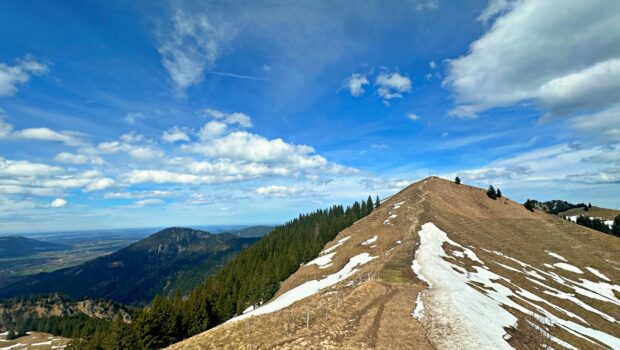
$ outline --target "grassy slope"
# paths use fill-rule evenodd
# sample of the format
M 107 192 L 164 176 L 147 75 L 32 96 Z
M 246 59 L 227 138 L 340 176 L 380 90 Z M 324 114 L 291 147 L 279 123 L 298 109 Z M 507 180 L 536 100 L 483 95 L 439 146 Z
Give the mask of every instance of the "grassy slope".
M 417 292 L 428 288 L 411 273 L 410 265 L 416 248 L 419 226 L 426 222 L 433 222 L 454 240 L 465 246 L 472 246 L 478 256 L 495 272 L 509 278 L 520 286 L 586 319 L 592 327 L 615 335 L 620 334 L 620 325 L 611 323 L 571 302 L 544 294 L 520 273 L 505 270 L 494 263 L 499 262 L 518 268 L 519 266 L 493 254 L 485 252 L 482 248 L 499 251 L 537 267 L 558 262 L 544 250 L 550 250 L 567 258 L 569 262 L 585 271 L 581 277 L 597 282 L 596 276 L 585 270 L 586 266 L 596 268 L 617 283 L 620 279 L 620 240 L 541 212 L 529 212 L 520 204 L 504 198 L 493 201 L 487 197 L 484 189 L 461 185 L 436 178 L 431 178 L 412 185 L 391 198 L 369 216 L 339 234 L 333 242 L 348 236 L 352 237 L 337 250 L 331 268 L 319 269 L 314 265 L 304 266 L 283 283 L 277 296 L 305 282 L 338 271 L 352 256 L 366 251 L 378 258 L 362 267 L 354 277 L 316 295 L 296 303 L 282 311 L 242 321 L 226 324 L 172 346 L 173 349 L 234 348 L 247 347 L 251 338 L 253 346 L 271 347 L 341 348 L 346 349 L 373 348 L 401 348 L 430 349 L 426 329 L 411 316 Z M 576 295 L 586 302 L 620 320 L 620 306 Z M 580 348 L 588 348 L 591 344 L 559 329 L 556 334 Z M 379 236 L 375 248 L 364 247 L 359 244 L 375 235 Z M 581 276 L 555 268 L 554 273 L 576 280 Z M 564 292 L 573 291 L 552 281 L 545 282 Z M 387 225 L 382 224 L 391 212 L 399 215 Z M 513 347 L 524 348 L 517 336 L 512 342 Z M 407 202 L 399 209 L 394 210 L 392 205 L 403 200 Z M 305 327 L 309 318 L 310 328 Z M 400 239 L 403 244 L 394 244 Z M 522 320 L 523 315 L 515 313 Z
M 603 218 L 607 220 L 613 220 L 616 216 L 620 215 L 620 210 L 604 208 L 594 206 L 587 211 L 584 211 L 583 208 L 574 208 L 564 212 L 557 214 L 560 216 L 574 216 L 583 215 L 591 217 L 599 217 Z

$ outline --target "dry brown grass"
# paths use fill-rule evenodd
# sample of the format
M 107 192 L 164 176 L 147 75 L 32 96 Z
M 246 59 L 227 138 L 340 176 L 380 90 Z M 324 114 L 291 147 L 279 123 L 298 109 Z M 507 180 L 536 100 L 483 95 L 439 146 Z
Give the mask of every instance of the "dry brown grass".
M 592 217 L 599 217 L 603 218 L 607 220 L 612 220 L 618 215 L 620 215 L 620 210 L 604 208 L 594 206 L 587 211 L 583 210 L 583 208 L 574 208 L 564 212 L 557 214 L 560 216 L 573 216 L 584 215 Z
M 6 338 L 0 335 L 0 348 L 6 348 L 11 347 L 10 350 L 19 350 L 34 349 L 41 350 L 62 349 L 59 347 L 65 346 L 69 343 L 70 339 L 51 335 L 51 334 L 36 332 L 32 332 L 32 333 L 10 341 L 3 340 Z M 47 342 L 51 342 L 51 344 L 47 344 Z M 33 344 L 39 344 L 34 346 Z
M 563 256 L 585 272 L 581 276 L 557 269 L 553 272 L 576 280 L 581 277 L 596 281 L 596 277 L 583 268 L 589 266 L 597 269 L 614 281 L 620 281 L 620 240 L 541 212 L 530 212 L 520 204 L 505 198 L 493 200 L 486 196 L 485 190 L 435 178 L 430 178 L 412 185 L 390 198 L 369 216 L 343 231 L 326 248 L 348 235 L 352 237 L 338 248 L 331 267 L 327 269 L 318 269 L 316 265 L 304 266 L 283 283 L 278 295 L 305 282 L 340 270 L 352 256 L 366 252 L 378 258 L 363 266 L 356 275 L 330 289 L 296 303 L 281 311 L 220 326 L 170 347 L 170 349 L 388 349 L 433 349 L 423 324 L 411 317 L 417 293 L 428 287 L 414 276 L 410 268 L 419 239 L 418 232 L 421 223 L 432 222 L 448 234 L 450 238 L 465 246 L 470 246 L 492 271 L 499 273 L 519 285 L 542 297 L 553 298 L 545 295 L 520 273 L 512 272 L 499 267 L 498 262 L 518 268 L 514 263 L 482 249 L 498 251 L 538 267 L 556 262 L 545 250 L 550 250 Z M 553 303 L 582 317 L 594 328 L 616 335 L 620 334 L 620 327 L 565 300 L 553 299 Z M 592 344 L 553 326 L 554 334 L 580 348 L 588 348 Z M 587 303 L 620 320 L 620 308 L 609 303 L 588 299 Z M 518 349 L 529 349 L 517 336 L 510 343 Z M 375 247 L 362 246 L 361 242 L 378 235 Z M 525 316 L 511 310 L 519 318 L 522 332 L 528 332 L 523 326 Z M 572 290 L 547 280 L 547 283 L 567 293 Z M 399 215 L 387 225 L 383 223 L 391 212 Z M 394 203 L 405 201 L 400 209 L 393 209 Z M 553 348 L 562 349 L 556 343 Z

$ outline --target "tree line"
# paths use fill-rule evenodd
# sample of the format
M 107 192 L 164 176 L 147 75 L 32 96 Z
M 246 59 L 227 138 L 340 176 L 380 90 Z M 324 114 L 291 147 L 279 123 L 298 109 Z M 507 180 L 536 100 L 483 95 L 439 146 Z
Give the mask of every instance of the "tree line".
M 250 306 L 257 305 L 270 300 L 280 287 L 281 283 L 298 269 L 300 265 L 309 261 L 318 255 L 326 243 L 334 239 L 338 233 L 372 212 L 379 203 L 378 196 L 375 202 L 369 196 L 366 201 L 357 202 L 346 208 L 340 205 L 306 214 L 276 228 L 253 245 L 241 252 L 187 296 L 183 297 L 179 294 L 172 298 L 156 297 L 149 306 L 138 310 L 133 314 L 131 323 L 125 323 L 119 318 L 112 322 L 108 322 L 104 329 L 98 329 L 89 336 L 84 336 L 73 341 L 72 347 L 76 349 L 91 350 L 130 349 L 159 349 L 214 327 L 237 315 Z

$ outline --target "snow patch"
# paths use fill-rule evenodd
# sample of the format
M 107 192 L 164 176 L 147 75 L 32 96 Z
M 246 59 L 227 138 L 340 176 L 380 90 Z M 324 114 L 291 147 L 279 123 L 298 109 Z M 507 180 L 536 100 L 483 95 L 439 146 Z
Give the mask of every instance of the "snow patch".
M 311 265 L 313 264 L 318 265 L 319 268 L 322 269 L 326 268 L 332 265 L 332 259 L 336 252 L 335 252 L 320 256 L 312 260 L 305 265 Z
M 562 261 L 566 262 L 569 261 L 562 256 L 556 253 L 550 251 L 546 251 L 548 255 L 552 256 L 553 257 Z
M 390 221 L 398 216 L 395 214 L 391 214 L 391 211 L 390 213 L 391 215 L 385 220 L 384 220 L 383 224 L 386 225 L 390 224 Z
M 555 263 L 553 265 L 559 268 L 576 273 L 581 274 L 583 274 L 583 271 L 577 267 L 573 265 L 566 263 Z
M 586 267 L 586 269 L 598 277 L 604 280 L 609 281 L 610 281 L 610 279 L 599 271 L 599 270 L 596 269 L 591 267 Z
M 412 315 L 415 319 L 420 320 L 423 318 L 424 314 L 424 307 L 423 302 L 421 298 L 423 292 L 419 292 L 417 295 L 416 302 L 416 306 L 412 314 Z
M 375 242 L 378 238 L 378 237 L 376 234 L 375 236 L 361 243 L 362 245 L 367 246 Z
M 230 319 L 227 323 L 241 320 L 250 317 L 275 312 L 291 305 L 296 302 L 313 295 L 317 293 L 321 290 L 332 286 L 348 278 L 357 272 L 357 267 L 375 259 L 376 257 L 371 256 L 367 253 L 361 253 L 351 258 L 347 264 L 339 271 L 335 273 L 318 280 L 310 280 L 286 292 L 270 302 L 249 312 Z
M 348 236 L 341 239 L 333 246 L 324 250 L 321 254 L 325 254 L 329 253 L 342 245 L 348 240 L 352 237 L 350 236 Z
M 401 207 L 405 202 L 406 201 L 403 201 L 396 203 L 393 205 L 393 209 L 397 209 Z

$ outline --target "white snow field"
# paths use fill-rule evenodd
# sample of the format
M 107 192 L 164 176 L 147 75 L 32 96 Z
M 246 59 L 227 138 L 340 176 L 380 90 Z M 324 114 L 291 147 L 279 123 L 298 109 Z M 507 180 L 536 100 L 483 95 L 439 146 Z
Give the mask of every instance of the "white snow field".
M 293 304 L 298 301 L 311 296 L 317 293 L 321 290 L 332 286 L 348 278 L 357 272 L 357 267 L 371 261 L 376 258 L 366 253 L 362 253 L 352 257 L 346 265 L 342 269 L 335 273 L 318 280 L 310 280 L 286 292 L 270 302 L 259 307 L 247 313 L 245 313 L 229 320 L 226 323 L 238 321 L 250 317 L 275 312 Z
M 587 303 L 571 294 L 563 292 L 540 281 L 549 280 L 573 289 L 577 294 L 617 305 L 620 301 L 614 296 L 614 291 L 620 292 L 620 286 L 604 282 L 595 282 L 580 278 L 578 282 L 538 268 L 497 251 L 484 250 L 519 265 L 521 269 L 497 262 L 501 268 L 522 274 L 549 298 L 544 298 L 515 284 L 511 280 L 493 272 L 470 250 L 453 241 L 441 230 L 432 223 L 425 223 L 420 231 L 420 244 L 411 267 L 418 277 L 429 284 L 429 288 L 418 295 L 413 316 L 421 320 L 429 333 L 429 337 L 438 349 L 512 349 L 505 339 L 509 338 L 503 327 L 515 326 L 518 319 L 504 308 L 508 307 L 540 320 L 545 320 L 558 327 L 601 348 L 620 349 L 620 338 L 595 329 L 581 317 L 553 303 L 556 299 L 565 299 L 598 316 L 609 322 L 617 322 L 613 317 Z M 455 257 L 467 257 L 481 266 L 473 266 L 474 272 L 468 271 L 456 263 Z M 554 336 L 549 338 L 554 342 L 568 349 L 577 348 L 565 340 Z M 446 243 L 463 251 L 459 254 L 448 255 L 442 247 Z M 565 317 L 559 317 L 545 309 L 541 304 L 561 312 Z M 547 252 L 558 260 L 568 261 L 561 256 Z

